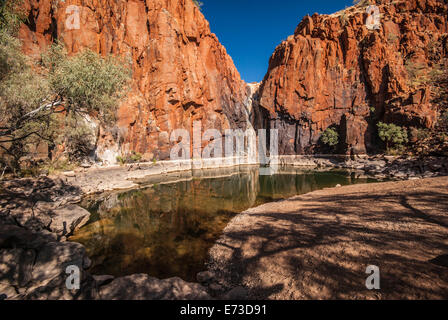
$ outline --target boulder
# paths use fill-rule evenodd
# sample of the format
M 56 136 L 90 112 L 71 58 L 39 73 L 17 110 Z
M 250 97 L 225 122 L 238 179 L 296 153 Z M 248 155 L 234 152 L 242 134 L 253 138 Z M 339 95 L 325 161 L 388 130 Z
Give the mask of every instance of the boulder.
M 90 213 L 86 210 L 76 205 L 72 204 L 59 209 L 53 210 L 51 222 L 50 227 L 51 231 L 60 235 L 67 235 L 72 233 L 82 226 L 88 221 L 90 217 Z
M 195 283 L 188 283 L 177 277 L 163 280 L 151 277 L 145 274 L 135 274 L 129 276 L 118 278 L 114 280 L 109 284 L 101 287 L 99 291 L 100 298 L 104 300 L 201 300 L 210 299 L 204 287 Z
M 81 298 L 90 299 L 95 297 L 94 283 L 92 278 L 83 269 L 87 258 L 85 249 L 80 243 L 66 242 L 57 242 L 39 234 L 16 226 L 0 230 L 8 232 L 8 236 L 3 236 L 1 243 L 3 247 L 0 251 L 0 295 L 4 295 L 6 299 L 53 299 L 57 300 L 64 299 L 76 299 Z M 69 290 L 66 285 L 67 274 L 65 269 L 69 266 L 79 266 L 81 285 L 80 290 Z M 18 229 L 22 229 L 19 233 Z

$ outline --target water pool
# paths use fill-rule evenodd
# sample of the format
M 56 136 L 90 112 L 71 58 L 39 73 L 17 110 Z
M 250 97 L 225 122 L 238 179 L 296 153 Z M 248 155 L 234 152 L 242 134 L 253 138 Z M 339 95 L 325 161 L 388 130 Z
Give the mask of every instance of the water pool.
M 294 168 L 284 168 L 277 174 L 270 176 L 261 176 L 257 167 L 230 169 L 223 172 L 181 174 L 159 177 L 157 181 L 142 181 L 143 185 L 140 189 L 86 198 L 81 205 L 92 213 L 89 223 L 76 232 L 70 239 L 84 244 L 93 263 L 90 272 L 94 274 L 106 274 L 121 276 L 138 273 L 145 273 L 158 278 L 166 278 L 176 276 L 188 281 L 194 281 L 197 273 L 204 270 L 208 252 L 227 224 L 235 215 L 250 208 L 269 202 L 276 201 L 315 190 L 340 185 L 375 182 L 371 179 L 357 177 L 355 173 L 340 171 L 305 171 Z

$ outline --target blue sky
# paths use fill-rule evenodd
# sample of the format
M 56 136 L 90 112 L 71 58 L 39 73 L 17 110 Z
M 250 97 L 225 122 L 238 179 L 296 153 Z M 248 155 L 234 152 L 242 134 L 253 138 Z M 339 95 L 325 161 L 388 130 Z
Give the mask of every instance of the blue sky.
M 313 0 L 307 1 L 297 0 L 203 0 L 202 12 L 210 23 L 211 31 L 216 34 L 231 56 L 243 79 L 247 82 L 261 81 L 267 70 L 269 58 L 278 44 L 292 34 L 304 15 L 316 13 L 325 14 L 333 13 L 353 4 L 353 0 Z

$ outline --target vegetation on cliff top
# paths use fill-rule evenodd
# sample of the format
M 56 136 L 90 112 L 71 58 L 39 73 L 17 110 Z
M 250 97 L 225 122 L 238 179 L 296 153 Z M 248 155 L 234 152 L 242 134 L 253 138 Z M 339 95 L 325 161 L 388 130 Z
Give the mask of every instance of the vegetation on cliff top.
M 200 10 L 203 5 L 203 2 L 199 0 L 193 0 L 194 3 Z

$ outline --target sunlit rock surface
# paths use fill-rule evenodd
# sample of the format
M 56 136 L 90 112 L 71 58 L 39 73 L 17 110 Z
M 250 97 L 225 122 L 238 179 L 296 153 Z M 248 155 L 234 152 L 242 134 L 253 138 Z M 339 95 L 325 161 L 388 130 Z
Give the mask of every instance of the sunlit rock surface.
M 88 48 L 103 55 L 114 54 L 131 58 L 134 79 L 132 90 L 119 110 L 117 128 L 101 131 L 98 156 L 114 163 L 116 154 L 134 151 L 143 154 L 145 159 L 150 161 L 154 158 L 162 160 L 170 158 L 170 133 L 176 129 L 192 130 L 193 121 L 201 121 L 203 130 L 211 128 L 222 131 L 231 128 L 245 128 L 249 117 L 247 107 L 247 89 L 227 52 L 209 28 L 209 24 L 192 0 L 117 1 L 95 0 L 87 2 L 78 0 L 57 1 L 43 0 L 26 0 L 29 21 L 19 30 L 25 52 L 37 58 L 54 40 L 63 41 L 70 54 Z M 73 13 L 66 10 L 73 5 L 78 6 L 80 14 L 80 29 L 70 29 L 66 22 Z
M 376 128 L 374 123 L 381 121 L 416 127 L 432 127 L 437 119 L 437 109 L 431 102 L 432 95 L 429 85 L 419 84 L 410 75 L 408 68 L 421 68 L 420 78 L 428 76 L 432 67 L 448 54 L 447 2 L 437 0 L 408 0 L 393 1 L 375 1 L 381 12 L 381 25 L 379 30 L 369 30 L 366 26 L 366 6 L 355 6 L 331 15 L 315 15 L 305 17 L 292 35 L 278 46 L 270 59 L 269 68 L 260 89 L 260 106 L 267 111 L 269 127 L 280 129 L 280 154 L 297 154 L 319 152 L 316 148 L 322 131 L 331 126 L 338 127 L 345 145 L 341 152 L 362 153 L 375 151 Z

